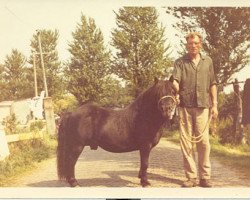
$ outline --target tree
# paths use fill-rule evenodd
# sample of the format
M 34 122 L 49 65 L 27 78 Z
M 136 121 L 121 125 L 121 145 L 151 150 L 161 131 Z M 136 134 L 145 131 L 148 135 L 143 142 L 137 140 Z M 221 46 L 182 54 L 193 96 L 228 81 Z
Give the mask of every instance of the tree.
M 116 13 L 116 21 L 117 27 L 112 32 L 112 44 L 117 50 L 114 63 L 112 66 L 112 72 L 128 82 L 133 92 L 133 96 L 137 96 L 141 91 L 148 87 L 155 77 L 166 77 L 167 73 L 167 69 L 170 65 L 170 60 L 167 53 L 169 46 L 165 47 L 164 28 L 158 22 L 158 15 L 156 9 L 152 7 L 125 7 L 120 9 L 118 13 Z
M 166 12 L 176 16 L 180 21 L 173 26 L 182 33 L 187 33 L 187 32 L 197 30 L 203 33 L 204 37 L 203 47 L 205 52 L 212 57 L 214 63 L 215 73 L 220 83 L 227 83 L 234 74 L 248 65 L 250 57 L 248 50 L 250 46 L 250 9 L 238 7 L 237 8 L 229 7 L 177 7 L 173 8 L 168 8 Z
M 3 66 L 1 76 L 2 81 L 1 95 L 4 101 L 5 100 L 16 100 L 22 98 L 28 98 L 30 94 L 30 86 L 28 78 L 27 80 L 28 69 L 26 65 L 26 59 L 24 55 L 16 49 L 12 49 L 12 50 L 11 54 L 6 56 L 6 59 Z
M 69 51 L 71 54 L 71 58 L 68 64 L 66 69 L 65 74 L 68 80 L 68 88 L 69 92 L 75 96 L 79 103 L 82 103 L 86 101 L 93 101 L 100 102 L 100 100 L 104 94 L 104 88 L 106 83 L 105 78 L 108 74 L 108 71 L 110 63 L 110 52 L 105 49 L 103 35 L 100 29 L 96 27 L 95 21 L 91 18 L 88 19 L 82 14 L 80 23 L 77 25 L 76 30 L 72 33 L 73 37 L 73 41 L 69 45 Z
M 64 86 L 62 76 L 62 68 L 61 63 L 59 60 L 58 53 L 56 49 L 58 37 L 59 37 L 59 33 L 56 29 L 55 31 L 49 30 L 41 30 L 40 32 L 41 44 L 43 55 L 44 64 L 49 97 L 50 96 L 57 99 L 64 90 Z M 41 63 L 38 39 L 38 35 L 36 32 L 31 40 L 31 55 L 29 61 L 30 64 L 33 65 L 33 55 L 35 55 L 36 68 L 37 72 L 38 92 L 45 90 L 44 85 L 42 68 Z M 34 68 L 30 69 L 30 77 L 31 77 L 35 76 L 33 74 L 33 69 Z M 34 84 L 34 78 L 33 79 L 31 78 L 31 79 Z
M 119 80 L 115 77 L 111 76 L 108 76 L 104 79 L 106 79 L 106 83 L 104 87 L 104 92 L 105 96 L 101 99 L 101 105 L 111 107 L 124 107 L 128 105 L 133 99 L 132 97 L 128 95 L 127 87 L 123 87 L 121 84 L 121 81 Z

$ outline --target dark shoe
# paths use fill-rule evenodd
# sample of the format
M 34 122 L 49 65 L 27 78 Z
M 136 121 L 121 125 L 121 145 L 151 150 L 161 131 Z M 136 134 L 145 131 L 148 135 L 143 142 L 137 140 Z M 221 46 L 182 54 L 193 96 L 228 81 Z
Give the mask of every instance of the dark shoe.
M 191 178 L 187 180 L 188 181 L 183 182 L 182 187 L 193 187 L 197 186 L 196 178 Z
M 212 187 L 212 185 L 209 179 L 200 179 L 200 186 L 203 187 L 210 187 L 208 188 Z

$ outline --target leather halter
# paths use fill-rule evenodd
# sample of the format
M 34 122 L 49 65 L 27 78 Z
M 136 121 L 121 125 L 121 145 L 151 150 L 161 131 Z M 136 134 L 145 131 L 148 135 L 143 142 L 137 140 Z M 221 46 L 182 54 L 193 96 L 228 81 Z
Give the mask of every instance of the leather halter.
M 169 98 L 171 98 L 174 102 L 176 105 L 176 100 L 173 96 L 169 95 L 168 95 L 161 97 L 158 102 L 158 108 L 160 106 L 160 102 L 164 99 Z

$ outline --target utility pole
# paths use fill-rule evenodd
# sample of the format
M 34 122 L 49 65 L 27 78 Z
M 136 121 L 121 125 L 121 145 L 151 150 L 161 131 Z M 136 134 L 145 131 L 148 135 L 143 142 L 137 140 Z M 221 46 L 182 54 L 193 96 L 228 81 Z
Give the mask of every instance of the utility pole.
M 44 105 L 44 109 L 45 117 L 46 121 L 47 131 L 50 135 L 55 135 L 56 133 L 56 129 L 54 113 L 53 104 L 52 98 L 48 96 L 48 91 L 46 79 L 45 67 L 44 66 L 43 54 L 47 54 L 48 53 L 43 53 L 42 50 L 41 43 L 40 32 L 38 29 L 37 33 L 39 46 L 39 50 L 41 61 L 42 68 L 43 74 L 44 85 L 45 91 L 45 97 L 43 101 Z
M 38 38 L 39 47 L 41 62 L 43 74 L 44 85 L 45 91 L 45 96 L 48 97 L 48 91 L 46 78 L 46 74 L 44 64 L 42 49 L 41 44 L 40 33 L 39 29 L 37 32 Z
M 38 95 L 37 82 L 36 65 L 36 53 L 33 53 L 33 61 L 34 75 L 35 90 L 35 97 L 39 96 Z

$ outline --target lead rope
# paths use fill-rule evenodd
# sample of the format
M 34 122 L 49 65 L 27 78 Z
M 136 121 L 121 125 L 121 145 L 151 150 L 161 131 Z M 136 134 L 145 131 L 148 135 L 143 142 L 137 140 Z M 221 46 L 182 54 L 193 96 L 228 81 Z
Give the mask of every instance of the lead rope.
M 183 138 L 192 143 L 196 143 L 195 144 L 200 142 L 203 138 L 205 130 L 206 130 L 210 123 L 212 119 L 212 115 L 210 113 L 210 117 L 209 117 L 203 130 L 200 135 L 196 136 L 191 136 L 187 134 L 184 128 L 185 123 L 180 119 L 180 124 L 181 122 L 183 126 L 180 126 L 181 132 L 181 136 L 185 137 Z

